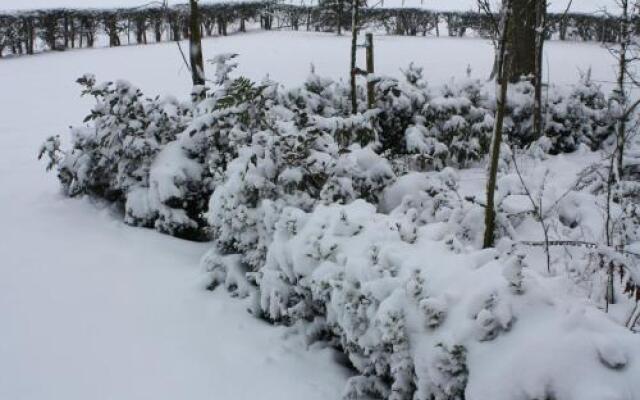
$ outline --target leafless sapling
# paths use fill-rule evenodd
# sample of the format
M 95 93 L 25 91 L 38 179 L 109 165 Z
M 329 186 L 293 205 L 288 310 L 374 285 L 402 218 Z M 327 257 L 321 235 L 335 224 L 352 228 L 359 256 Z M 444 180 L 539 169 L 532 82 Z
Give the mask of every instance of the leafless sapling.
M 501 11 L 500 17 L 496 31 L 497 35 L 495 40 L 497 53 L 496 62 L 496 112 L 490 154 L 486 191 L 485 228 L 483 243 L 484 248 L 494 247 L 496 223 L 495 193 L 497 182 L 497 177 L 504 122 L 506 111 L 506 106 L 509 77 L 509 54 L 508 50 L 509 38 L 508 32 L 512 13 L 512 0 L 504 0 Z M 490 13 L 490 5 L 488 0 L 478 0 L 480 7 Z

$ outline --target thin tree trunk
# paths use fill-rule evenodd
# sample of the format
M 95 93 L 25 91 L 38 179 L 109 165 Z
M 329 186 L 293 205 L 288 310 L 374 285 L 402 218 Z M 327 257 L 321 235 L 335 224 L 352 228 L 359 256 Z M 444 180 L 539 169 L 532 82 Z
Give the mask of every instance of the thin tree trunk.
M 205 81 L 204 76 L 204 69 L 202 49 L 200 18 L 198 7 L 197 0 L 190 0 L 190 60 L 192 72 L 192 77 L 193 85 L 204 85 Z
M 501 21 L 500 37 L 498 42 L 497 71 L 496 82 L 498 86 L 497 91 L 497 103 L 493 134 L 490 155 L 491 158 L 489 167 L 486 191 L 485 228 L 483 244 L 484 248 L 494 247 L 496 223 L 495 194 L 497 182 L 497 176 L 505 114 L 509 79 L 510 73 L 509 68 L 510 64 L 507 51 L 511 13 L 512 0 L 504 0 Z
M 67 49 L 69 45 L 69 17 L 66 13 L 63 18 L 63 45 L 65 49 Z
M 547 0 L 536 0 L 537 4 L 536 17 L 535 69 L 534 74 L 535 95 L 534 104 L 534 125 L 535 137 L 538 138 L 542 137 L 544 132 L 542 99 L 543 77 L 543 56 L 544 44 L 546 37 L 546 22 Z
M 629 0 L 621 0 L 622 14 L 620 34 L 620 51 L 618 63 L 618 67 L 617 88 L 619 97 L 620 109 L 625 110 L 627 106 L 627 99 L 625 87 L 625 82 L 628 65 L 627 54 L 630 36 L 629 27 Z M 617 140 L 617 162 L 616 166 L 620 176 L 623 171 L 623 162 L 625 147 L 627 124 L 627 119 L 626 112 L 623 110 L 624 115 L 620 118 L 618 125 Z
M 156 42 L 161 42 L 162 38 L 162 31 L 161 26 L 162 28 L 162 24 L 160 21 L 156 20 L 154 23 L 154 27 L 155 39 Z
M 368 109 L 374 108 L 375 98 L 375 84 L 371 79 L 373 74 L 375 73 L 374 60 L 373 33 L 366 33 L 366 56 L 367 78 L 367 93 Z
M 337 35 L 342 35 L 342 24 L 343 16 L 344 0 L 338 0 L 337 5 L 338 5 L 337 16 Z
M 352 113 L 356 114 L 358 110 L 357 103 L 357 89 L 356 74 L 357 64 L 356 66 L 357 58 L 357 42 L 358 30 L 357 26 L 358 22 L 358 0 L 352 0 L 352 31 L 351 54 L 351 68 L 350 72 L 351 82 L 351 97 Z

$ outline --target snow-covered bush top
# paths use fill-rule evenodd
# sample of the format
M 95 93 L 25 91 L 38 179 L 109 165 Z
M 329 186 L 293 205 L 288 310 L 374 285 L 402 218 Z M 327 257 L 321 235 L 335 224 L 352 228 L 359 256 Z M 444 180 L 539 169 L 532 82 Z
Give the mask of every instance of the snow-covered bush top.
M 301 325 L 311 339 L 329 340 L 344 351 L 360 375 L 351 379 L 345 398 L 360 398 L 364 395 L 394 399 L 540 399 L 577 400 L 611 398 L 631 398 L 640 393 L 640 340 L 575 295 L 565 292 L 562 285 L 528 266 L 527 258 L 518 253 L 492 250 L 453 252 L 446 241 L 432 240 L 434 225 L 419 227 L 404 213 L 394 216 L 377 214 L 374 207 L 360 200 L 348 205 L 319 206 L 312 214 L 296 208 L 286 208 L 276 225 L 273 242 L 268 250 L 266 263 L 257 274 L 258 311 L 271 320 Z
M 493 122 L 493 98 L 480 81 L 467 79 L 451 82 L 439 89 L 431 89 L 424 80 L 422 70 L 411 63 L 403 73 L 403 79 L 375 77 L 376 91 L 375 108 L 350 115 L 349 88 L 344 83 L 322 78 L 313 72 L 301 87 L 284 90 L 271 80 L 256 84 L 243 77 L 233 78 L 237 54 L 221 54 L 211 60 L 216 70 L 213 88 L 195 87 L 191 103 L 180 103 L 174 99 L 146 98 L 139 89 L 124 81 L 97 84 L 95 76 L 85 75 L 79 79 L 84 95 L 94 96 L 96 103 L 82 125 L 72 128 L 70 150 L 62 152 L 56 138 L 49 140 L 43 151 L 51 160 L 49 169 L 55 166 L 67 195 L 91 194 L 123 205 L 127 223 L 151 227 L 170 234 L 195 239 L 206 238 L 209 234 L 205 214 L 209 198 L 216 187 L 230 181 L 235 173 L 229 166 L 237 159 L 246 166 L 252 157 L 273 163 L 272 171 L 258 167 L 274 187 L 270 195 L 260 192 L 260 199 L 280 199 L 285 191 L 292 199 L 294 191 L 307 200 L 286 200 L 305 205 L 306 211 L 318 202 L 348 202 L 361 197 L 377 205 L 380 193 L 395 177 L 411 171 L 440 170 L 448 166 L 465 168 L 477 164 L 487 154 Z M 596 150 L 611 134 L 613 125 L 605 97 L 587 76 L 566 96 L 552 87 L 544 126 L 550 142 L 545 151 L 553 153 L 572 151 L 583 143 Z M 530 130 L 532 115 L 530 86 L 523 82 L 512 90 L 511 113 L 507 125 L 508 143 L 523 147 L 532 141 Z M 213 223 L 214 236 L 219 227 Z

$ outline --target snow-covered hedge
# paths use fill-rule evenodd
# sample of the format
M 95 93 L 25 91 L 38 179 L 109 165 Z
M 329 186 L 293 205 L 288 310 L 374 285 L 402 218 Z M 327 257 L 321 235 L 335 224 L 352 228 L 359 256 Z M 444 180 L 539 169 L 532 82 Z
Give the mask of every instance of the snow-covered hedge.
M 640 386 L 635 378 L 640 372 L 640 338 L 627 329 L 638 313 L 640 271 L 632 252 L 640 245 L 637 218 L 637 184 L 623 182 L 615 188 L 612 223 L 615 227 L 615 243 L 624 243 L 630 254 L 587 243 L 603 243 L 605 220 L 602 215 L 603 183 L 593 172 L 602 168 L 580 168 L 598 160 L 598 153 L 577 153 L 572 161 L 539 152 L 544 143 L 504 161 L 497 195 L 502 239 L 497 249 L 478 250 L 482 234 L 484 208 L 461 197 L 458 174 L 452 169 L 428 173 L 412 173 L 399 178 L 383 192 L 379 210 L 360 199 L 347 205 L 321 203 L 312 211 L 288 206 L 262 220 L 274 228 L 267 234 L 272 241 L 262 246 L 267 258 L 261 266 L 248 268 L 242 254 L 221 254 L 214 248 L 203 260 L 213 287 L 222 285 L 236 295 L 253 297 L 253 313 L 273 322 L 295 326 L 312 341 L 323 340 L 346 353 L 358 373 L 345 388 L 345 398 L 441 399 L 546 399 L 565 400 L 638 397 Z M 543 237 L 532 201 L 541 206 L 541 214 L 552 238 L 570 245 L 551 248 L 552 270 L 548 273 L 542 245 L 528 246 L 526 241 L 540 242 Z M 606 306 L 607 276 L 614 271 L 613 290 L 617 303 Z M 523 179 L 515 172 L 516 157 Z M 607 315 L 597 308 L 610 308 Z
M 376 101 L 373 109 L 350 114 L 349 88 L 342 82 L 323 78 L 313 73 L 301 87 L 286 89 L 271 81 L 255 83 L 245 78 L 230 78 L 235 66 L 233 53 L 214 57 L 217 72 L 213 88 L 195 87 L 192 102 L 181 103 L 173 99 L 146 98 L 139 89 L 124 81 L 98 84 L 90 74 L 79 79 L 84 94 L 94 96 L 97 102 L 82 125 L 72 128 L 70 149 L 63 153 L 59 147 L 60 140 L 52 137 L 43 150 L 50 155 L 66 193 L 71 196 L 87 194 L 103 198 L 121 205 L 128 223 L 139 226 L 154 227 L 163 232 L 192 239 L 205 239 L 212 234 L 225 252 L 243 251 L 246 247 L 230 226 L 245 212 L 232 205 L 242 203 L 249 213 L 263 214 L 262 200 L 279 200 L 277 208 L 295 204 L 308 211 L 320 202 L 348 202 L 361 197 L 377 205 L 381 191 L 399 175 L 412 171 L 441 170 L 449 166 L 464 168 L 477 164 L 487 154 L 493 119 L 494 97 L 481 81 L 466 78 L 432 89 L 425 83 L 421 69 L 411 64 L 405 71 L 403 79 L 376 76 Z M 551 87 L 544 131 L 549 139 L 546 151 L 552 153 L 575 151 L 582 143 L 596 149 L 611 134 L 612 124 L 604 94 L 587 77 L 567 93 Z M 523 82 L 512 90 L 506 142 L 522 148 L 534 140 L 531 133 L 531 88 Z M 364 90 L 359 90 L 359 98 L 362 108 L 366 104 Z M 251 182 L 243 176 L 259 176 L 264 182 Z M 211 208 L 209 197 L 220 187 Z M 247 187 L 231 187 L 234 179 Z M 263 256 L 251 262 L 257 266 Z
M 572 400 L 640 397 L 640 342 L 630 331 L 640 319 L 640 274 L 635 256 L 640 257 L 640 189 L 634 180 L 639 170 L 639 142 L 629 146 L 626 168 L 615 185 L 608 185 L 607 166 L 592 150 L 608 146 L 614 120 L 608 110 L 606 97 L 587 75 L 569 92 L 550 87 L 545 116 L 545 137 L 532 137 L 532 88 L 525 82 L 512 87 L 496 197 L 498 212 L 498 249 L 479 251 L 484 223 L 483 193 L 460 184 L 466 168 L 480 166 L 487 152 L 493 121 L 494 98 L 481 81 L 465 79 L 430 89 L 418 68 L 410 64 L 401 80 L 376 76 L 376 107 L 351 115 L 348 86 L 312 73 L 302 86 L 287 89 L 267 80 L 256 84 L 245 78 L 232 78 L 235 54 L 223 54 L 213 59 L 216 69 L 213 88 L 195 87 L 190 102 L 144 97 L 140 90 L 123 81 L 99 84 L 89 74 L 78 81 L 97 102 L 81 126 L 72 129 L 70 150 L 62 151 L 60 137 L 51 137 L 40 149 L 57 171 L 67 196 L 92 195 L 121 205 L 125 222 L 192 239 L 213 239 L 212 250 L 203 258 L 211 289 L 221 285 L 238 296 L 252 296 L 254 313 L 272 322 L 297 326 L 312 340 L 326 340 L 347 355 L 358 375 L 350 380 L 344 397 L 441 400 L 462 399 L 539 399 Z M 567 157 L 585 158 L 595 166 L 584 169 L 587 164 L 566 162 Z M 556 247 L 541 239 L 543 232 L 549 240 L 571 244 Z M 359 91 L 360 104 L 366 104 L 364 91 Z M 574 166 L 575 181 L 566 181 Z M 604 219 L 602 203 L 610 206 Z M 571 151 L 576 155 L 548 156 Z
M 348 205 L 321 205 L 310 213 L 291 207 L 284 209 L 275 229 L 265 265 L 251 276 L 257 284 L 257 311 L 269 320 L 298 326 L 312 340 L 326 340 L 346 353 L 358 375 L 349 381 L 344 398 L 435 399 L 539 399 L 578 400 L 612 398 L 633 398 L 640 393 L 640 339 L 573 294 L 566 292 L 564 283 L 535 271 L 523 255 L 512 251 L 456 249 L 450 241 L 438 239 L 456 222 L 443 222 L 416 227 L 414 210 L 389 216 L 377 213 L 375 207 L 359 200 Z M 225 283 L 232 288 L 250 292 L 232 272 Z

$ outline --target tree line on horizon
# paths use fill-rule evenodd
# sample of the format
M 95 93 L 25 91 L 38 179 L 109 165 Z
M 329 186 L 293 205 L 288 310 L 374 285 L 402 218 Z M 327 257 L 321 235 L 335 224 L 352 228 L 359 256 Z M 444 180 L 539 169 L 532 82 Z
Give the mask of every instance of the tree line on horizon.
M 74 9 L 68 8 L 33 10 L 0 13 L 0 55 L 26 55 L 45 50 L 59 50 L 100 46 L 97 37 L 103 34 L 111 48 L 126 44 L 145 44 L 153 42 L 176 41 L 189 38 L 192 34 L 189 21 L 190 9 L 188 5 L 165 6 L 149 5 L 144 7 L 108 9 Z M 234 3 L 200 3 L 200 32 L 203 37 L 218 35 L 226 36 L 231 32 L 245 32 L 249 24 L 264 30 L 300 30 L 342 33 L 351 29 L 351 14 L 352 2 L 344 0 L 321 0 L 318 5 L 296 5 L 265 1 Z M 483 37 L 490 37 L 494 17 L 480 10 L 460 12 L 456 11 L 445 12 L 413 8 L 384 8 L 361 6 L 360 19 L 368 25 L 390 34 L 412 36 L 438 36 L 463 37 L 472 31 Z M 566 14 L 548 14 L 547 37 L 565 40 L 596 41 L 606 43 L 619 42 L 620 31 L 616 16 L 570 13 Z M 640 33 L 640 21 L 633 21 L 633 29 Z

